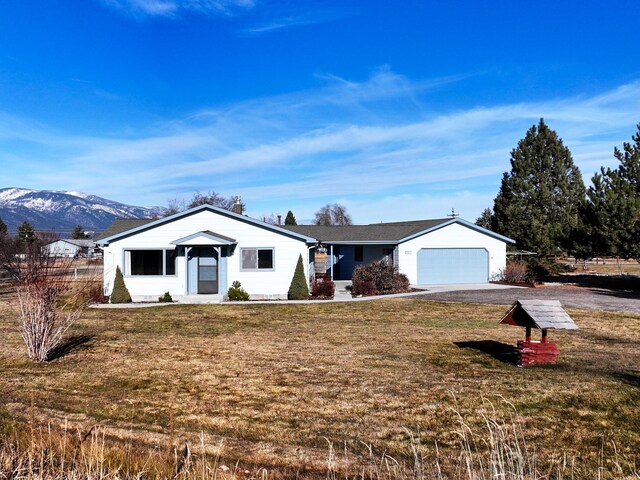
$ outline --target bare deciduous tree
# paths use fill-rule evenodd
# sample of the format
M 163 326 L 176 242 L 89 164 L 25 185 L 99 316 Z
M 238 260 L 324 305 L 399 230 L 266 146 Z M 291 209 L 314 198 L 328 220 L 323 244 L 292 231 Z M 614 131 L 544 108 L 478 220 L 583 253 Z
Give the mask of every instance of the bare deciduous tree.
M 328 204 L 320 208 L 320 210 L 315 213 L 314 222 L 315 225 L 351 225 L 352 221 L 351 216 L 346 212 L 346 207 L 337 203 L 332 204 Z
M 196 192 L 189 201 L 175 197 L 168 200 L 168 206 L 164 211 L 164 217 L 172 215 L 191 208 L 206 204 L 232 211 L 236 201 L 235 197 L 226 198 L 214 191 L 210 191 L 205 193 Z M 242 204 L 243 210 L 244 212 L 244 204 Z

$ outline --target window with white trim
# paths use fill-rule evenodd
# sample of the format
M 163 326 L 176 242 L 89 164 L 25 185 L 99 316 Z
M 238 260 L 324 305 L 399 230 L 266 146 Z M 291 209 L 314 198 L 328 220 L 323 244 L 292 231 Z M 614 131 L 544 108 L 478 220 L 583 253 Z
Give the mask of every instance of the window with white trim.
M 274 248 L 241 248 L 241 270 L 247 271 L 274 270 Z
M 133 276 L 171 276 L 175 275 L 175 267 L 176 249 L 155 249 L 153 250 L 125 250 L 124 255 L 124 275 Z

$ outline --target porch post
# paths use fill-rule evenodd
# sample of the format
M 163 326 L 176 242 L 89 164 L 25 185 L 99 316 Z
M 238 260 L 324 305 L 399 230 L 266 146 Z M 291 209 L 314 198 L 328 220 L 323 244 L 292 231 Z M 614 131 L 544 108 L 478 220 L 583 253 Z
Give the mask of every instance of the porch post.
M 185 246 L 185 296 L 189 296 L 189 254 L 191 249 L 192 248 L 187 246 L 186 248 Z
M 335 261 L 334 256 L 333 245 L 330 245 L 330 273 L 331 281 L 335 280 L 334 279 L 334 272 L 333 270 Z

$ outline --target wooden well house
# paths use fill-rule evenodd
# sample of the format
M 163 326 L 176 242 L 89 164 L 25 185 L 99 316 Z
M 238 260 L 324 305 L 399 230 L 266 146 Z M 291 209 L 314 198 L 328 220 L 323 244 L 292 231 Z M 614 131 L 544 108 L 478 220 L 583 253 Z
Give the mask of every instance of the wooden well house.
M 555 343 L 548 341 L 547 336 L 548 330 L 557 329 L 578 330 L 577 326 L 563 308 L 558 300 L 540 300 L 530 299 L 528 300 L 517 300 L 505 314 L 499 324 L 506 324 L 525 328 L 525 339 L 517 341 L 518 366 L 527 366 L 539 364 L 555 364 L 560 350 Z M 533 341 L 530 336 L 533 328 L 541 330 L 541 341 Z

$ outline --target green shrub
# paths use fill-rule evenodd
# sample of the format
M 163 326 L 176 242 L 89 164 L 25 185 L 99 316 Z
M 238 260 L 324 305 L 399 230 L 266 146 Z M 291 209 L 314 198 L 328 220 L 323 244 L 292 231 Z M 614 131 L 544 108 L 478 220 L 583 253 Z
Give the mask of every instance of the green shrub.
M 130 303 L 132 300 L 129 292 L 124 282 L 123 276 L 119 266 L 117 266 L 115 276 L 114 284 L 112 292 L 110 298 L 110 302 L 114 304 L 123 303 Z
M 306 278 L 305 279 L 302 256 L 300 254 L 297 264 L 288 293 L 288 300 L 305 300 L 309 298 L 309 291 Z
M 352 296 L 368 296 L 382 294 L 402 293 L 410 291 L 409 281 L 406 275 L 399 273 L 393 265 L 389 264 L 384 260 L 378 260 L 365 265 L 359 265 L 354 270 L 352 278 Z
M 249 294 L 241 287 L 241 283 L 237 280 L 232 283 L 232 286 L 228 290 L 227 295 L 229 300 L 234 301 L 245 301 L 249 300 Z
M 158 301 L 162 303 L 169 303 L 173 302 L 173 300 L 169 292 L 168 291 L 158 298 Z

